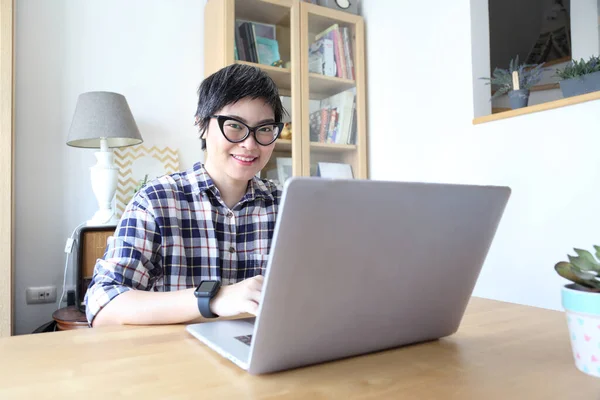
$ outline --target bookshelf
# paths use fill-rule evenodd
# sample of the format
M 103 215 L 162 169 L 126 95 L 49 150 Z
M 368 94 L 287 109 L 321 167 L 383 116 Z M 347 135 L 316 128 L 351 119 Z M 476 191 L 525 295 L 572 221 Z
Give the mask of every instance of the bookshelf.
M 291 139 L 278 139 L 270 162 L 261 173 L 264 178 L 275 178 L 279 158 L 291 160 L 292 174 L 296 176 L 316 176 L 319 162 L 350 164 L 354 178 L 367 179 L 367 141 L 365 108 L 366 92 L 364 68 L 364 21 L 362 17 L 297 0 L 209 0 L 205 7 L 204 72 L 206 76 L 227 65 L 235 63 L 257 66 L 267 73 L 277 85 L 281 96 L 287 97 L 286 108 L 291 117 L 287 122 L 291 122 Z M 255 61 L 264 55 L 258 51 L 259 42 L 251 39 L 259 36 L 258 29 L 263 29 L 263 25 L 271 27 L 277 42 L 280 59 L 284 62 L 281 67 L 249 61 L 253 56 Z M 339 46 L 333 62 L 343 68 L 334 73 L 314 70 L 314 57 L 322 44 Z M 243 23 L 252 25 L 253 35 L 244 30 Z M 331 52 L 326 60 L 331 61 Z M 255 48 L 249 47 L 250 41 Z

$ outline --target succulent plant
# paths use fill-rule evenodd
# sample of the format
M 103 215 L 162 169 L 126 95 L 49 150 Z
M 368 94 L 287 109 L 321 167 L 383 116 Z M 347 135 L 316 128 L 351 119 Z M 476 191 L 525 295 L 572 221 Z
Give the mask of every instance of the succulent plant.
M 134 195 L 144 187 L 148 182 L 148 174 L 145 174 L 144 178 L 139 180 L 137 185 L 134 187 L 133 192 Z
M 562 80 L 570 79 L 580 77 L 592 73 L 600 71 L 600 57 L 595 56 L 591 56 L 587 61 L 580 59 L 580 61 L 574 60 L 570 61 L 563 69 L 556 69 L 556 75 Z
M 594 245 L 596 259 L 589 251 L 575 248 L 574 251 L 576 252 L 577 256 L 568 255 L 569 262 L 562 261 L 555 264 L 555 269 L 560 276 L 584 287 L 588 289 L 600 292 L 600 262 L 596 260 L 597 257 L 600 261 L 600 246 Z
M 518 71 L 520 89 L 529 89 L 541 81 L 543 69 L 541 64 L 523 64 L 519 65 L 519 56 L 517 55 L 515 59 L 511 59 L 509 65 L 508 69 L 495 68 L 491 78 L 485 77 L 479 78 L 489 82 L 485 84 L 490 84 L 497 87 L 497 89 L 491 98 L 493 99 L 505 94 L 513 89 L 513 82 L 512 75 L 514 71 Z

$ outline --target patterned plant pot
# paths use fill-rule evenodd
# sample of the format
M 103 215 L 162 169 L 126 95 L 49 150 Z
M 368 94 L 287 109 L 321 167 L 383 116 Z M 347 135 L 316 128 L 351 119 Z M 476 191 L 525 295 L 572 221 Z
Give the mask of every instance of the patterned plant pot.
M 567 284 L 562 289 L 562 304 L 565 310 L 567 319 L 573 355 L 576 367 L 583 372 L 591 376 L 600 377 L 600 292 L 596 292 L 584 290 L 579 290 L 580 286 L 573 284 Z
M 580 77 L 563 80 L 559 82 L 562 93 L 565 98 L 598 91 L 600 91 L 600 71 L 589 74 Z

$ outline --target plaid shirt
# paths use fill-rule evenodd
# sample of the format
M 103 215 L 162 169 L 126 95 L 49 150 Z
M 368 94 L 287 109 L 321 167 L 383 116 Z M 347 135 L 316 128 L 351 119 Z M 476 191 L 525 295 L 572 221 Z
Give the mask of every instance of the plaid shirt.
M 132 289 L 160 291 L 171 291 L 195 287 L 203 280 L 216 279 L 227 285 L 264 273 L 274 230 L 281 194 L 281 190 L 269 181 L 253 178 L 249 183 L 246 194 L 231 210 L 223 203 L 219 191 L 201 163 L 187 171 L 165 176 L 151 182 L 136 194 L 125 210 L 113 236 L 108 239 L 105 256 L 96 263 L 93 277 L 85 296 L 86 315 L 90 324 L 101 309 L 119 294 Z

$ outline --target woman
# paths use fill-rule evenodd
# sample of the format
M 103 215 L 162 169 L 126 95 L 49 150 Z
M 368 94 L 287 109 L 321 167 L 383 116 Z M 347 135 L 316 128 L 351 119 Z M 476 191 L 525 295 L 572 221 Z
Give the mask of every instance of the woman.
M 262 274 L 272 240 L 281 192 L 274 184 L 254 176 L 267 164 L 283 125 L 281 121 L 284 112 L 276 86 L 269 76 L 257 68 L 244 65 L 231 65 L 206 78 L 199 87 L 196 120 L 206 154 L 205 165 L 198 163 L 191 170 L 162 177 L 151 182 L 136 194 L 125 210 L 113 237 L 109 238 L 106 253 L 96 264 L 93 278 L 85 297 L 87 320 L 93 326 L 116 324 L 168 324 L 202 320 L 215 317 L 257 312 L 263 281 Z M 210 286 L 212 281 L 211 295 L 196 297 L 195 290 Z

